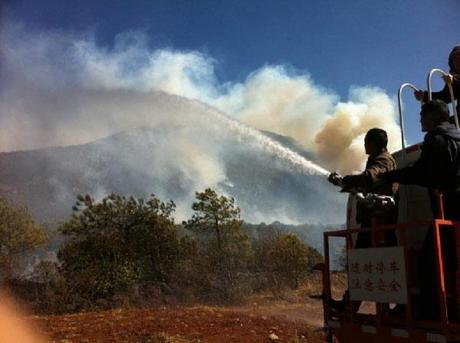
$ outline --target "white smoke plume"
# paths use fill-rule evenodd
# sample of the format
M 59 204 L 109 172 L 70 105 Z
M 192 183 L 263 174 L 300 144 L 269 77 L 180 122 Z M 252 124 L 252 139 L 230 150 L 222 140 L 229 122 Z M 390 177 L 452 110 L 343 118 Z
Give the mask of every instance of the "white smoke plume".
M 397 125 L 394 120 L 395 112 L 390 98 L 382 90 L 368 87 L 352 89 L 349 102 L 342 103 L 333 91 L 324 89 L 313 82 L 310 76 L 293 72 L 283 66 L 265 66 L 253 72 L 241 83 L 219 83 L 214 68 L 217 62 L 205 54 L 194 51 L 176 51 L 172 49 L 150 49 L 142 32 L 128 32 L 118 35 L 112 47 L 100 47 L 91 33 L 45 32 L 30 31 L 22 24 L 7 22 L 0 38 L 1 64 L 0 107 L 0 151 L 28 149 L 58 145 L 81 144 L 128 129 L 143 127 L 213 125 L 196 119 L 198 108 L 190 109 L 187 103 L 176 98 L 162 96 L 163 92 L 204 102 L 255 128 L 272 131 L 293 137 L 318 156 L 318 160 L 328 168 L 345 172 L 358 171 L 365 157 L 362 147 L 362 137 L 366 130 L 373 127 L 382 127 L 389 131 L 391 147 L 398 147 Z M 197 189 L 215 184 L 226 178 L 218 160 L 219 152 L 198 141 L 195 146 L 188 143 L 190 137 L 175 138 L 168 142 L 178 166 L 197 173 Z
M 267 66 L 252 73 L 247 79 L 244 84 L 234 85 L 230 91 L 213 103 L 222 110 L 233 115 L 250 126 L 291 136 L 297 140 L 310 150 L 314 150 L 314 141 L 313 137 L 323 124 L 325 117 L 331 114 L 337 99 L 336 95 L 314 84 L 309 75 L 302 75 L 290 74 L 283 66 Z
M 386 129 L 389 142 L 388 147 L 391 152 L 401 148 L 400 128 L 395 121 L 395 113 L 394 102 L 381 90 L 377 88 L 365 87 L 361 88 L 353 88 L 350 93 L 350 101 L 346 103 L 338 103 L 335 107 L 335 113 L 325 121 L 324 125 L 317 133 L 315 137 L 316 148 L 316 152 L 319 158 L 325 167 L 335 169 L 343 173 L 347 173 L 359 169 L 364 160 L 364 136 L 369 129 L 376 127 Z
M 265 67 L 249 76 L 244 84 L 234 86 L 234 90 L 226 96 L 220 98 L 216 105 L 222 109 L 234 114 L 242 121 L 254 127 L 265 130 L 273 131 L 293 137 L 308 149 L 316 153 L 318 159 L 324 167 L 344 173 L 360 170 L 366 158 L 363 146 L 365 132 L 374 127 L 384 128 L 387 132 L 389 139 L 389 151 L 400 150 L 401 144 L 399 127 L 396 123 L 396 113 L 393 100 L 382 90 L 376 87 L 353 87 L 350 91 L 350 99 L 347 103 L 339 102 L 334 94 L 315 85 L 308 76 L 289 76 L 284 67 Z M 238 106 L 234 110 L 228 99 L 238 99 Z

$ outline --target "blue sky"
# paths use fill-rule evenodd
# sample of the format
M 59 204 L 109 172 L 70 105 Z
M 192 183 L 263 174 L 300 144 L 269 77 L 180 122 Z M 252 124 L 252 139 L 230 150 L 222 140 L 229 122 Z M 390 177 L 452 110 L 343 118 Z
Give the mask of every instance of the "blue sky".
M 351 86 L 378 86 L 393 97 L 402 82 L 412 82 L 424 89 L 427 70 L 433 67 L 447 68 L 447 56 L 453 45 L 460 43 L 460 0 L 376 1 L 363 0 L 285 1 L 201 1 L 123 1 L 119 0 L 95 1 L 61 1 L 57 0 L 23 1 L 9 1 L 5 12 L 8 19 L 24 23 L 31 30 L 56 30 L 69 32 L 93 31 L 99 45 L 111 48 L 117 34 L 131 30 L 141 30 L 147 34 L 148 44 L 152 49 L 167 48 L 189 51 L 199 51 L 215 59 L 215 71 L 219 82 L 240 82 L 255 70 L 269 64 L 289 66 L 296 73 L 309 73 L 316 84 L 333 91 L 345 102 Z M 422 138 L 419 131 L 417 105 L 411 96 L 407 96 L 408 116 L 407 124 L 409 144 Z

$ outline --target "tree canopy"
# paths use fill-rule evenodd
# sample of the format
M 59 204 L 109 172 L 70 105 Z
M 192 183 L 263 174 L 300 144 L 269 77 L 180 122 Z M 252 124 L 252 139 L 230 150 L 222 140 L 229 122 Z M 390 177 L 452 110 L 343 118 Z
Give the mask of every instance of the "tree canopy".
M 9 204 L 7 200 L 0 198 L 0 280 L 9 278 L 19 271 L 20 265 L 27 253 L 31 251 L 41 244 L 45 242 L 47 237 L 45 231 L 38 225 L 34 221 L 26 208 L 20 207 L 14 207 Z
M 145 281 L 165 281 L 179 254 L 177 231 L 171 216 L 175 208 L 174 202 L 165 203 L 153 196 L 148 200 L 139 199 L 112 194 L 97 203 L 89 196 L 79 196 L 72 218 L 62 226 L 62 231 L 70 240 L 59 250 L 58 257 L 62 263 L 62 269 L 77 291 L 85 293 L 85 297 L 90 298 L 106 297 L 112 295 L 117 291 L 122 291 L 136 282 Z
M 190 220 L 184 223 L 186 228 L 197 233 L 201 241 L 200 249 L 205 258 L 201 260 L 203 271 L 202 275 L 207 278 L 206 282 L 210 289 L 216 289 L 228 299 L 240 297 L 243 291 L 241 279 L 247 270 L 247 266 L 252 262 L 252 250 L 248 236 L 242 230 L 242 222 L 240 218 L 240 211 L 233 198 L 222 195 L 218 195 L 216 191 L 209 188 L 196 193 L 196 202 L 193 203 L 192 208 L 195 212 Z
M 240 210 L 236 204 L 234 198 L 223 195 L 218 195 L 212 188 L 208 188 L 201 192 L 196 192 L 196 202 L 192 203 L 192 208 L 195 212 L 190 220 L 184 223 L 186 228 L 201 233 L 214 234 L 218 250 L 223 251 L 225 243 L 229 243 L 230 236 L 239 234 L 242 223 L 240 219 Z
M 293 288 L 297 288 L 302 278 L 306 276 L 314 265 L 322 261 L 322 257 L 320 253 L 302 241 L 294 234 L 284 234 L 273 231 L 266 236 L 262 238 L 257 242 L 255 252 L 256 265 L 259 270 L 267 272 L 274 276 L 278 285 L 286 284 Z

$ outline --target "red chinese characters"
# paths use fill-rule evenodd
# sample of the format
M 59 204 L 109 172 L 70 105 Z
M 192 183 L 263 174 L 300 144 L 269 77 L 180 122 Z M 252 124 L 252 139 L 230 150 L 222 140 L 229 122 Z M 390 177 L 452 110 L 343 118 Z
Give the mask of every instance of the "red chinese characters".
M 377 263 L 375 269 L 379 274 L 384 274 L 386 269 L 384 262 L 381 261 Z
M 395 273 L 400 270 L 396 261 L 392 261 L 390 264 L 389 268 L 387 269 L 391 272 Z
M 389 290 L 392 292 L 397 292 L 401 289 L 401 285 L 395 280 L 394 279 L 390 282 L 389 286 Z
M 372 292 L 374 289 L 374 285 L 373 281 L 369 278 L 367 278 L 364 283 L 364 289 L 367 291 Z
M 351 266 L 351 272 L 354 273 L 359 274 L 360 272 L 360 264 L 358 263 L 352 263 Z
M 381 278 L 380 277 L 377 283 L 377 289 L 380 291 L 386 291 L 386 287 L 387 287 L 384 280 Z
M 364 264 L 363 268 L 363 272 L 365 272 L 371 274 L 372 274 L 373 268 L 373 264 L 369 262 L 369 263 Z
M 357 279 L 352 279 L 351 282 L 351 288 L 356 289 L 361 289 L 361 286 L 360 281 L 357 277 Z

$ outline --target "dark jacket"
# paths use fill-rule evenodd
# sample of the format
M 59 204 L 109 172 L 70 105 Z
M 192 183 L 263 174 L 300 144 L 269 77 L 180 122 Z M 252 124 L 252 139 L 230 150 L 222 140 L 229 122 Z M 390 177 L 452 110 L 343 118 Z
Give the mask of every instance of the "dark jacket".
M 379 177 L 380 174 L 391 171 L 396 169 L 396 163 L 392 155 L 386 151 L 384 151 L 376 155 L 370 155 L 367 161 L 365 169 L 361 174 L 355 175 L 348 175 L 343 178 L 344 189 L 355 188 L 364 193 L 373 193 L 383 195 L 394 195 L 397 190 L 397 185 L 390 182 L 383 182 Z
M 460 74 L 453 74 L 454 78 L 452 85 L 454 98 L 457 100 L 457 107 L 456 105 L 457 114 L 460 115 Z M 451 99 L 449 89 L 447 85 L 445 85 L 443 89 L 441 91 L 432 93 L 432 99 L 435 100 L 441 100 L 447 103 L 447 104 L 451 103 Z M 425 92 L 424 97 L 424 102 L 428 101 L 428 94 L 429 93 Z
M 460 114 L 460 75 L 460 71 L 456 70 L 453 64 L 452 57 L 454 53 L 458 53 L 460 50 L 460 45 L 454 47 L 450 53 L 448 61 L 449 67 L 450 68 L 449 72 L 454 76 L 454 80 L 452 84 L 454 98 L 457 99 L 457 107 L 456 105 L 457 114 Z M 451 103 L 451 99 L 449 89 L 447 85 L 440 91 L 432 93 L 432 98 L 435 99 L 441 100 L 447 103 Z M 425 92 L 424 97 L 425 103 L 428 99 L 428 94 L 429 93 Z
M 396 163 L 392 155 L 386 151 L 384 151 L 376 155 L 370 155 L 367 161 L 365 170 L 361 174 L 344 176 L 343 181 L 344 189 L 351 189 L 353 188 L 364 193 L 373 193 L 383 195 L 388 195 L 392 196 L 397 193 L 398 185 L 393 183 L 382 180 L 379 176 L 386 172 L 392 171 L 396 169 Z M 365 207 L 358 203 L 357 212 L 357 221 L 364 227 L 369 227 L 371 224 L 371 217 L 377 214 L 373 209 Z M 396 212 L 391 210 L 384 213 L 386 214 L 381 213 L 384 224 L 391 224 L 395 222 L 396 218 Z M 368 246 L 367 242 L 366 244 L 358 244 L 358 246 Z
M 444 191 L 460 191 L 460 132 L 454 125 L 447 122 L 443 122 L 433 131 L 426 134 L 421 149 L 422 150 L 420 158 L 415 162 L 413 166 L 393 171 L 385 174 L 384 178 L 389 181 L 398 182 L 404 184 L 415 184 Z
M 420 158 L 415 162 L 413 166 L 393 171 L 386 173 L 381 176 L 384 180 L 406 184 L 414 184 L 424 186 L 430 189 L 436 189 L 445 193 L 444 202 L 446 219 L 456 219 L 460 218 L 460 132 L 454 125 L 447 122 L 443 122 L 433 131 L 426 134 L 421 148 L 422 150 Z M 438 218 L 438 212 L 436 200 L 431 196 L 433 214 Z

